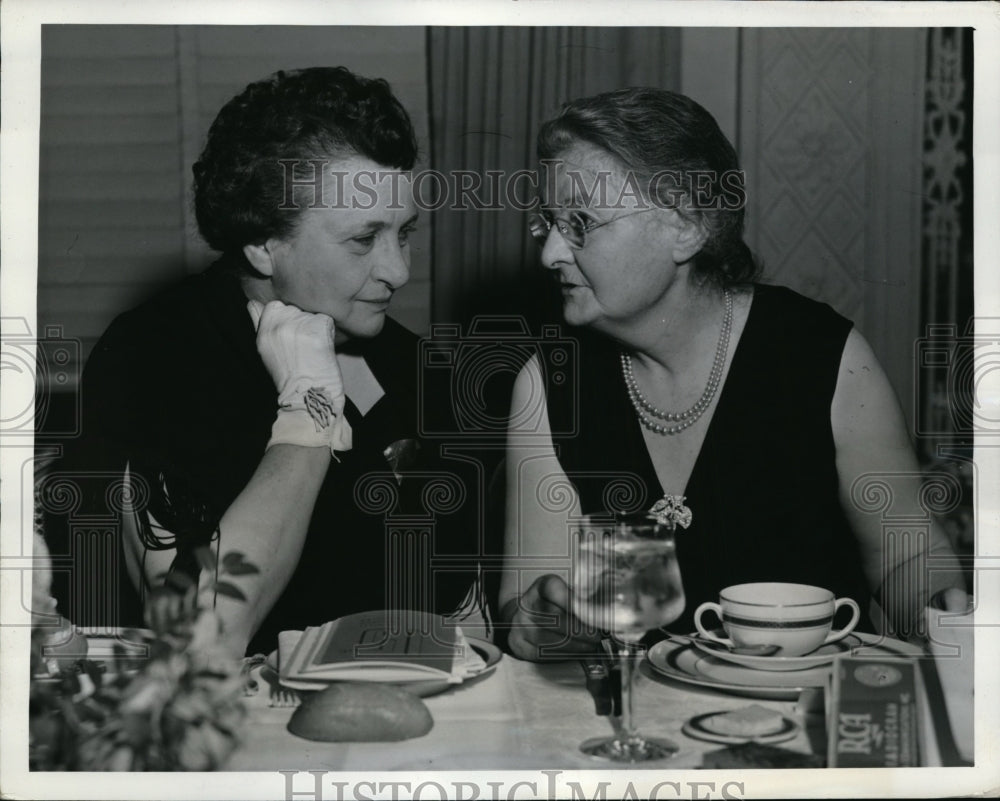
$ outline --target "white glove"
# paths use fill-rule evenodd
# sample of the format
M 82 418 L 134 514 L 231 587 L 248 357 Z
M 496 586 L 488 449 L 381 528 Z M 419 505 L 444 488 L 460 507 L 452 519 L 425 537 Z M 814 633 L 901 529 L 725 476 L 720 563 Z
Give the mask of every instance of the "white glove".
M 345 402 L 343 382 L 334 347 L 335 322 L 327 315 L 309 313 L 278 301 L 272 301 L 265 305 L 252 299 L 246 305 L 257 330 L 257 349 L 277 388 L 279 409 L 267 448 L 277 444 L 292 444 L 310 447 L 326 446 L 339 451 L 351 450 L 353 433 L 343 413 Z

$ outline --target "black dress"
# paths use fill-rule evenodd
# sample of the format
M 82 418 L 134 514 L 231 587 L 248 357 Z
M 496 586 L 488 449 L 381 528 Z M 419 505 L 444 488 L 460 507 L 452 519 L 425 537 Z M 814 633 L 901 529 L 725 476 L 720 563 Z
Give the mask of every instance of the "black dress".
M 826 306 L 778 286 L 757 285 L 749 315 L 684 495 L 694 517 L 689 529 L 677 529 L 677 550 L 687 601 L 684 615 L 669 628 L 686 634 L 694 630 L 692 613 L 703 601 L 716 600 L 720 589 L 738 582 L 785 581 L 825 586 L 839 597 L 852 597 L 866 610 L 871 592 L 863 575 L 859 548 L 839 502 L 839 486 L 830 413 L 841 357 L 851 323 Z M 559 462 L 579 492 L 584 514 L 610 509 L 645 510 L 663 495 L 621 375 L 618 347 L 606 337 L 580 331 L 579 407 L 566 384 L 547 383 L 549 415 Z M 871 627 L 864 614 L 859 629 Z
M 83 435 L 69 444 L 57 475 L 105 475 L 107 482 L 82 482 L 84 497 L 75 515 L 106 507 L 108 485 L 129 463 L 140 500 L 163 527 L 178 535 L 175 568 L 197 573 L 192 549 L 220 535 L 222 553 L 233 547 L 217 523 L 253 474 L 262 457 L 277 409 L 277 391 L 257 352 L 254 330 L 238 280 L 238 265 L 223 260 L 115 320 L 90 357 L 82 380 Z M 355 611 L 416 606 L 444 613 L 456 609 L 475 577 L 476 531 L 468 516 L 477 507 L 477 487 L 461 464 L 439 458 L 440 447 L 420 443 L 418 414 L 418 338 L 389 318 L 380 334 L 369 341 L 350 343 L 365 358 L 386 393 L 363 417 L 349 400 L 344 411 L 353 428 L 354 448 L 332 460 L 315 506 L 300 561 L 289 584 L 251 642 L 249 652 L 273 649 L 280 630 L 316 625 Z M 118 560 L 113 604 L 101 611 L 73 607 L 74 587 L 101 580 L 83 565 L 93 563 L 79 537 L 67 544 L 70 521 L 49 513 L 45 530 L 61 553 L 76 551 L 73 570 L 63 580 L 60 608 L 80 625 L 140 624 L 142 607 Z

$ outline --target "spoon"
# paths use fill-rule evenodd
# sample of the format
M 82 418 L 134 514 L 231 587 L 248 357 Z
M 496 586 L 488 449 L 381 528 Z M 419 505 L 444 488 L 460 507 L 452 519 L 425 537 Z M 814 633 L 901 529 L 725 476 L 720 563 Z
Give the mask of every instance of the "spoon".
M 719 644 L 721 649 L 726 650 L 735 655 L 752 656 L 762 656 L 760 657 L 772 656 L 782 649 L 780 646 L 771 644 L 761 644 L 753 646 L 726 646 L 723 644 Z
M 673 640 L 690 644 L 696 643 L 707 646 L 713 650 L 724 651 L 736 655 L 765 657 L 774 655 L 781 650 L 781 646 L 772 644 L 761 644 L 753 646 L 730 646 L 723 643 L 703 638 L 697 638 L 680 635 L 670 635 Z

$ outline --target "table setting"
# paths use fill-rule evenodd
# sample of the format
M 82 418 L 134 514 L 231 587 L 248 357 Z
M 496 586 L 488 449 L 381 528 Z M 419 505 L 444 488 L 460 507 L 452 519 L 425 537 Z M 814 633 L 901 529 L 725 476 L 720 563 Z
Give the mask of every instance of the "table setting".
M 583 742 L 614 737 L 622 731 L 619 717 L 595 713 L 596 699 L 587 689 L 585 673 L 577 661 L 538 663 L 520 661 L 505 654 L 492 672 L 422 699 L 434 721 L 433 728 L 421 736 L 403 741 L 311 743 L 289 733 L 287 724 L 308 693 L 290 699 L 272 684 L 274 677 L 263 666 L 260 692 L 247 700 L 249 727 L 243 744 L 227 765 L 231 770 L 298 769 L 363 770 L 537 769 L 542 768 L 609 769 L 630 767 L 635 762 L 615 762 L 587 755 L 579 748 Z M 637 668 L 632 691 L 634 707 L 639 710 L 642 731 L 677 744 L 671 756 L 650 762 L 650 767 L 701 768 L 706 754 L 753 738 L 707 739 L 684 730 L 686 722 L 701 715 L 739 711 L 748 707 L 748 698 L 675 683 L 643 661 Z M 782 745 L 805 760 L 815 750 L 816 726 L 822 731 L 822 716 L 796 698 L 787 700 L 761 699 L 756 704 L 795 722 Z
M 518 660 L 487 641 L 468 636 L 467 643 L 485 657 L 483 670 L 456 683 L 438 683 L 433 692 L 418 694 L 390 684 L 330 681 L 330 688 L 352 688 L 323 713 L 335 730 L 333 742 L 297 734 L 291 720 L 309 699 L 321 696 L 323 691 L 285 686 L 273 656 L 245 660 L 238 743 L 216 763 L 193 759 L 194 769 L 245 771 L 283 770 L 387 770 L 614 769 L 638 765 L 634 760 L 615 761 L 585 753 L 581 745 L 623 736 L 621 714 L 619 654 L 610 654 L 600 661 L 570 660 L 537 663 Z M 806 668 L 771 670 L 722 658 L 694 632 L 688 636 L 671 635 L 647 649 L 633 645 L 630 696 L 642 735 L 672 744 L 671 752 L 647 762 L 648 767 L 679 769 L 742 767 L 820 767 L 828 764 L 827 707 L 833 669 L 840 659 L 875 655 L 877 664 L 936 662 L 917 646 L 890 639 L 874 641 L 874 635 L 852 634 L 808 657 Z M 399 704 L 398 697 L 363 696 L 364 687 L 397 690 L 426 709 L 425 723 L 409 736 L 397 725 L 391 737 L 372 733 L 328 711 L 360 704 L 369 712 L 380 704 Z M 149 634 L 131 629 L 119 637 L 89 637 L 87 659 L 134 673 L 143 662 L 142 648 Z M 936 749 L 921 756 L 931 764 L 968 764 L 971 760 L 972 704 L 950 703 L 957 689 L 950 688 L 943 709 L 962 761 L 946 763 Z M 938 622 L 935 650 L 947 648 L 945 632 L 963 631 Z M 931 710 L 925 710 L 922 726 L 933 732 L 941 727 Z M 943 684 L 956 683 L 955 670 L 937 670 Z M 955 666 L 967 665 L 968 654 L 950 654 Z M 120 642 L 130 643 L 123 657 Z M 136 769 L 124 761 L 118 769 Z
M 841 684 L 837 673 L 875 674 L 874 689 L 911 666 L 920 697 L 929 697 L 925 674 L 934 682 L 936 657 L 948 638 L 930 648 L 854 629 L 860 617 L 857 604 L 821 588 L 798 584 L 766 582 L 723 588 L 718 603 L 703 604 L 696 614 L 697 631 L 681 636 L 664 631 L 684 606 L 683 585 L 673 546 L 673 527 L 655 521 L 584 519 L 574 531 L 571 578 L 574 615 L 586 626 L 606 634 L 603 653 L 569 660 L 527 662 L 502 653 L 486 640 L 468 639 L 468 644 L 479 648 L 488 667 L 470 678 L 439 688 L 422 699 L 435 723 L 416 738 L 391 742 L 341 742 L 324 750 L 306 747 L 279 727 L 288 717 L 271 695 L 256 697 L 250 719 L 269 720 L 234 758 L 233 769 L 270 764 L 311 769 L 468 769 L 545 768 L 610 769 L 632 766 L 683 768 L 774 767 L 803 768 L 850 764 L 850 754 L 836 754 L 838 709 L 831 706 Z M 969 764 L 972 737 L 947 731 L 957 723 L 971 731 L 971 713 L 944 714 L 950 703 L 938 692 L 937 703 L 914 701 L 913 714 L 921 733 L 906 755 L 895 751 L 888 758 L 915 765 Z M 940 733 L 967 747 L 959 754 L 941 747 Z M 640 642 L 649 631 L 659 632 L 660 641 L 648 647 Z M 289 683 L 264 665 L 264 676 L 280 685 Z M 850 620 L 835 628 L 842 607 L 850 612 Z M 957 658 L 969 664 L 971 648 Z M 710 612 L 720 619 L 713 629 Z

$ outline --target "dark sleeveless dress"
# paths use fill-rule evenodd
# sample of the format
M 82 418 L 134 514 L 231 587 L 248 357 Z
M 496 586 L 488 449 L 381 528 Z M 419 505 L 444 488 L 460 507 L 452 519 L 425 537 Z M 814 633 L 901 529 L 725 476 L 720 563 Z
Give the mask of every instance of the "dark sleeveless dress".
M 677 529 L 677 549 L 687 601 L 683 616 L 668 628 L 685 634 L 694 630 L 692 613 L 703 601 L 716 600 L 720 589 L 738 582 L 786 581 L 824 586 L 840 597 L 853 597 L 865 611 L 871 592 L 862 573 L 860 551 L 839 502 L 835 452 L 830 416 L 841 356 L 851 323 L 826 306 L 778 286 L 756 285 L 749 316 L 684 495 L 694 517 L 688 530 Z M 549 416 L 558 459 L 579 493 L 584 514 L 611 508 L 646 509 L 663 495 L 624 384 L 616 343 L 588 331 L 579 331 L 579 394 L 567 383 L 547 382 Z M 871 627 L 864 613 L 858 629 Z
M 204 273 L 190 278 L 115 320 L 89 358 L 81 388 L 83 431 L 66 446 L 65 458 L 56 466 L 54 478 L 71 477 L 84 491 L 73 514 L 48 513 L 45 536 L 74 563 L 60 578 L 60 610 L 80 625 L 142 624 L 142 607 L 117 557 L 118 574 L 112 580 L 96 562 L 109 563 L 76 533 L 79 519 L 98 516 L 118 524 L 107 503 L 108 487 L 120 477 L 127 462 L 144 488 L 138 495 L 157 521 L 179 537 L 173 569 L 198 574 L 193 548 L 210 540 L 222 515 L 250 480 L 264 452 L 277 408 L 277 391 L 256 350 L 255 334 L 238 279 L 239 266 L 223 259 Z M 386 393 L 363 417 L 349 400 L 344 411 L 353 428 L 354 448 L 332 460 L 317 499 L 301 557 L 291 580 L 251 642 L 249 653 L 274 649 L 279 631 L 319 624 L 352 612 L 416 605 L 407 599 L 421 592 L 420 607 L 443 613 L 456 609 L 475 578 L 478 549 L 476 533 L 477 484 L 462 464 L 436 456 L 443 451 L 435 442 L 413 450 L 419 439 L 418 401 L 420 385 L 418 337 L 388 318 L 378 337 L 352 344 L 365 358 Z M 83 587 L 97 580 L 107 585 L 107 604 L 96 610 L 74 601 Z M 403 479 L 396 479 L 384 451 L 390 444 L 409 441 Z M 222 530 L 222 552 L 233 547 Z M 103 480 L 77 479 L 83 474 Z M 430 542 L 420 532 L 431 530 Z

